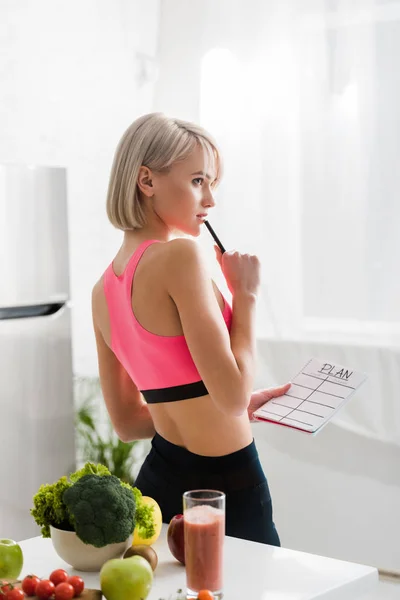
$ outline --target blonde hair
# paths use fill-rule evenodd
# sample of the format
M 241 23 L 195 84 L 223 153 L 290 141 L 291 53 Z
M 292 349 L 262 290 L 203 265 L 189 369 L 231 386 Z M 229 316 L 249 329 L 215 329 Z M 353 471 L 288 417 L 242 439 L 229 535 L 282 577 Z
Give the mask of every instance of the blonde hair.
M 167 117 L 161 113 L 152 113 L 143 116 L 134 121 L 128 128 L 123 135 L 116 150 L 111 171 L 107 197 L 107 215 L 111 223 L 117 228 L 123 230 L 141 229 L 146 223 L 146 219 L 139 188 L 137 183 L 140 166 L 145 166 L 154 171 L 159 172 L 167 171 L 173 163 L 187 158 L 197 145 L 201 146 L 208 160 L 213 162 L 216 167 L 216 179 L 214 184 L 218 183 L 222 175 L 222 168 L 220 154 L 212 137 L 201 127 L 193 123 Z

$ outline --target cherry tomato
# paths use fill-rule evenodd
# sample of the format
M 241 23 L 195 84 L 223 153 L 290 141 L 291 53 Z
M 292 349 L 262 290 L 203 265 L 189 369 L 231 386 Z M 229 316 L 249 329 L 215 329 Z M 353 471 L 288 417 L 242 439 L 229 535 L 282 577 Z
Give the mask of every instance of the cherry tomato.
M 55 586 L 53 582 L 49 580 L 40 580 L 36 587 L 35 594 L 40 600 L 48 600 L 53 594 L 55 590 Z
M 8 581 L 4 580 L 0 580 L 0 594 L 0 598 L 3 598 L 5 596 L 1 596 L 1 594 L 5 595 L 7 592 L 13 588 L 12 584 L 8 583 Z
M 200 590 L 198 594 L 198 600 L 214 600 L 214 595 L 208 590 Z
M 56 586 L 61 583 L 67 582 L 67 581 L 69 577 L 68 573 L 64 570 L 62 569 L 58 569 L 53 571 L 50 575 L 49 580 Z
M 34 575 L 27 575 L 22 581 L 21 587 L 24 592 L 27 596 L 34 596 L 35 594 L 36 587 L 40 580 L 40 578 Z
M 5 595 L 5 600 L 24 600 L 25 596 L 23 590 L 19 588 L 14 587 L 14 588 L 8 590 Z
M 55 589 L 55 600 L 70 600 L 74 597 L 75 593 L 74 587 L 69 583 L 65 582 L 58 584 Z
M 84 582 L 82 578 L 76 575 L 74 576 L 69 577 L 68 581 L 69 585 L 70 583 L 74 589 L 75 593 L 75 596 L 78 596 L 83 592 L 84 588 Z

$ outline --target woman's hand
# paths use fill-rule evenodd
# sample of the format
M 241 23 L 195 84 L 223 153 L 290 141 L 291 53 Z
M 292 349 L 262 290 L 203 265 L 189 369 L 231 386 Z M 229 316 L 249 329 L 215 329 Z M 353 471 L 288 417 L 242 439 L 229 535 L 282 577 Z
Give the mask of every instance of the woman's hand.
M 254 255 L 242 254 L 236 251 L 231 251 L 222 253 L 218 246 L 214 246 L 217 260 L 219 263 L 229 289 L 232 294 L 241 293 L 257 295 L 260 283 L 260 263 L 258 257 Z
M 290 389 L 292 383 L 287 383 L 287 384 L 274 388 L 265 389 L 256 391 L 252 393 L 250 401 L 248 408 L 248 414 L 250 422 L 258 422 L 254 417 L 254 412 L 263 405 L 267 402 L 284 394 Z

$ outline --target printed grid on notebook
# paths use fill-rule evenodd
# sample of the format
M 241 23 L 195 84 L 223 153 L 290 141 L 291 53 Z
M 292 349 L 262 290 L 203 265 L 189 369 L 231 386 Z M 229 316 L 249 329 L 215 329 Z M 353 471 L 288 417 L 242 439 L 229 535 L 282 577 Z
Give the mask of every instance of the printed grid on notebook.
M 316 359 L 311 359 L 292 381 L 291 387 L 286 394 L 269 402 L 255 412 L 255 416 L 280 423 L 280 424 L 302 429 L 307 431 L 314 432 L 327 422 L 333 415 L 350 397 L 366 378 L 365 374 L 353 371 L 339 365 L 320 361 Z

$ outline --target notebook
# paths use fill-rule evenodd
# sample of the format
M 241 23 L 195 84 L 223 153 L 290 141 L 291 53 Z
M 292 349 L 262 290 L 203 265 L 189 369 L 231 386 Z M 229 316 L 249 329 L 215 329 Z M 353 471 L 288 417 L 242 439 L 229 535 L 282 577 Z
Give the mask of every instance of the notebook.
M 267 421 L 313 434 L 319 432 L 326 423 L 335 415 L 360 387 L 367 378 L 366 374 L 335 363 L 314 358 L 309 360 L 297 375 L 291 381 L 291 387 L 287 393 L 266 403 L 253 414 L 258 421 Z

